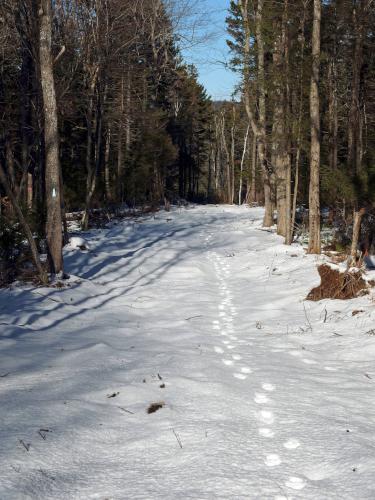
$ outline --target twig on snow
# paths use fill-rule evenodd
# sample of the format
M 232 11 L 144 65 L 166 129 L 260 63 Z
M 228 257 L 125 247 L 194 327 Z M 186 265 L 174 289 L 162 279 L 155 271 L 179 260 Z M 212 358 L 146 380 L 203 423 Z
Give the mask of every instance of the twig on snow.
M 118 406 L 119 409 L 127 413 L 134 415 L 134 413 L 122 407 L 120 407 Z
M 173 432 L 179 445 L 181 449 L 183 448 L 181 440 L 179 436 L 173 428 L 172 430 Z
M 28 444 L 26 443 L 21 439 L 19 441 L 22 446 L 27 450 L 25 451 L 29 451 L 30 449 L 31 444 L 29 442 Z
M 305 316 L 307 322 L 310 330 L 312 333 L 313 329 L 311 323 L 308 317 L 304 302 L 302 302 Z

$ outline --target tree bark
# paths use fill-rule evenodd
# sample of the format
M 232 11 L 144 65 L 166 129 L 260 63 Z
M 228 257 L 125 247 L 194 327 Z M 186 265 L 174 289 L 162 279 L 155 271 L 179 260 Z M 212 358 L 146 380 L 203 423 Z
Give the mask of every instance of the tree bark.
M 86 197 L 85 208 L 81 223 L 82 229 L 87 230 L 89 218 L 88 207 L 90 195 L 90 190 L 92 185 L 94 174 L 94 169 L 92 163 L 92 151 L 93 147 L 92 143 L 93 135 L 93 120 L 95 123 L 94 114 L 94 104 L 95 90 L 97 82 L 99 70 L 99 66 L 95 66 L 92 70 L 89 91 L 89 96 L 87 114 L 86 118 L 87 128 L 86 157 L 86 169 L 87 173 L 86 188 Z
M 60 180 L 59 139 L 56 96 L 53 69 L 52 46 L 52 9 L 50 0 L 40 0 L 39 7 L 39 51 L 41 83 L 43 98 L 44 122 L 45 152 L 45 180 L 47 213 L 46 230 L 47 243 L 49 252 L 51 272 L 55 274 L 63 273 L 62 238 L 62 226 Z
M 245 58 L 244 69 L 244 95 L 245 107 L 252 129 L 253 133 L 257 138 L 257 148 L 260 165 L 262 170 L 264 186 L 265 208 L 265 213 L 263 221 L 263 227 L 269 227 L 273 225 L 273 208 L 271 182 L 271 173 L 268 169 L 266 147 L 266 105 L 265 86 L 264 63 L 264 47 L 262 30 L 263 16 L 263 4 L 264 0 L 259 0 L 256 12 L 256 30 L 258 73 L 259 113 L 258 122 L 256 119 L 251 105 L 250 90 L 250 69 L 249 65 L 250 53 L 250 41 L 252 37 L 250 29 L 250 25 L 248 9 L 248 0 L 241 0 L 240 5 L 245 30 L 244 51 Z
M 93 197 L 96 189 L 97 179 L 100 167 L 101 157 L 102 131 L 103 116 L 102 115 L 102 105 L 101 101 L 100 96 L 98 97 L 97 108 L 95 114 L 95 120 L 94 120 L 96 132 L 95 133 L 96 140 L 95 145 L 95 153 L 94 160 L 95 164 L 94 168 L 91 167 L 90 175 L 88 179 L 87 188 L 85 208 L 84 215 L 82 221 L 82 226 L 84 230 L 88 229 L 89 214 Z M 105 89 L 103 98 L 105 103 L 106 97 L 106 89 Z
M 289 141 L 287 127 L 288 106 L 287 97 L 288 76 L 287 65 L 287 26 L 288 0 L 284 0 L 284 11 L 282 16 L 280 32 L 276 40 L 273 56 L 275 89 L 275 101 L 273 132 L 273 146 L 274 168 L 276 180 L 277 227 L 277 233 L 283 236 L 289 243 L 290 237 L 290 171 L 290 161 L 288 147 Z
M 254 134 L 253 138 L 252 153 L 252 154 L 251 181 L 251 202 L 254 203 L 258 200 L 256 200 L 257 189 L 256 191 L 256 186 L 257 154 L 257 138 Z
M 111 185 L 110 166 L 109 161 L 110 157 L 111 139 L 111 125 L 108 123 L 107 128 L 105 147 L 104 163 L 105 183 L 105 189 L 107 203 L 113 200 Z
M 312 42 L 312 72 L 311 77 L 310 100 L 311 136 L 310 180 L 309 191 L 309 239 L 308 252 L 312 254 L 321 254 L 320 223 L 320 113 L 319 90 L 320 54 L 320 37 L 321 15 L 321 0 L 314 0 L 314 12 Z
M 354 3 L 352 15 L 355 39 L 354 45 L 352 66 L 353 70 L 352 78 L 351 101 L 349 116 L 348 137 L 348 165 L 352 170 L 352 174 L 360 174 L 362 170 L 362 153 L 363 149 L 362 142 L 362 126 L 361 79 L 361 73 L 363 62 L 364 26 L 364 16 L 366 16 L 368 0 L 362 0 Z
M 264 179 L 265 213 L 263 224 L 265 227 L 269 227 L 273 225 L 273 214 L 274 208 L 272 198 L 272 192 L 271 173 L 267 165 L 266 148 L 266 103 L 265 80 L 265 53 L 262 28 L 263 20 L 263 10 L 264 0 L 258 0 L 258 4 L 255 17 L 256 21 L 255 25 L 257 46 L 258 72 L 259 109 L 259 132 L 258 151 L 260 162 L 263 171 Z
M 353 217 L 353 230 L 351 250 L 350 257 L 348 261 L 348 266 L 352 266 L 356 265 L 357 255 L 358 244 L 360 235 L 362 219 L 366 211 L 363 207 L 359 211 L 354 210 Z
M 238 201 L 240 207 L 242 203 L 242 198 L 243 178 L 243 173 L 245 160 L 247 151 L 247 147 L 248 139 L 250 128 L 250 124 L 248 124 L 245 135 L 244 140 L 243 152 L 242 155 L 240 169 L 239 189 L 238 196 L 239 196 Z
M 117 159 L 117 167 L 118 199 L 119 203 L 123 201 L 123 168 L 123 126 L 124 108 L 125 110 L 124 103 L 124 79 L 122 76 L 121 80 L 120 95 L 120 112 L 118 130 L 118 142 L 117 146 L 118 150 Z
M 295 230 L 295 223 L 297 204 L 299 185 L 300 163 L 302 140 L 303 105 L 304 83 L 303 79 L 304 71 L 305 41 L 305 29 L 307 0 L 303 1 L 304 9 L 300 24 L 300 47 L 301 55 L 299 77 L 299 100 L 298 113 L 297 126 L 296 149 L 294 177 L 294 184 L 290 231 L 290 240 L 292 243 Z

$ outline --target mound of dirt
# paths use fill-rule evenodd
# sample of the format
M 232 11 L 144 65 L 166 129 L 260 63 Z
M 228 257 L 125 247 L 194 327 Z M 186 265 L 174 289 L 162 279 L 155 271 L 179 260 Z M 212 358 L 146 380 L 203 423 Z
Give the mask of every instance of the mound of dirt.
M 307 297 L 307 300 L 318 301 L 324 299 L 339 299 L 344 300 L 354 298 L 363 293 L 368 293 L 368 285 L 365 280 L 364 280 L 360 271 L 353 271 L 341 272 L 325 264 L 318 266 L 318 271 L 321 278 L 321 282 L 319 286 L 310 291 Z

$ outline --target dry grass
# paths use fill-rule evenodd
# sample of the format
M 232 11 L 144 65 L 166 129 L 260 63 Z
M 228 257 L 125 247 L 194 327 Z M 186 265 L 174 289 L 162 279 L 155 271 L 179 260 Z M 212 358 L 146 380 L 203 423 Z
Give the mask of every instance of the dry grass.
M 361 294 L 368 293 L 368 285 L 364 279 L 363 279 L 361 271 L 348 271 L 343 273 L 338 270 L 333 269 L 329 266 L 324 264 L 318 267 L 318 271 L 321 278 L 321 282 L 319 286 L 313 289 L 307 296 L 307 300 L 318 301 L 324 299 L 336 299 L 345 300 L 355 298 Z

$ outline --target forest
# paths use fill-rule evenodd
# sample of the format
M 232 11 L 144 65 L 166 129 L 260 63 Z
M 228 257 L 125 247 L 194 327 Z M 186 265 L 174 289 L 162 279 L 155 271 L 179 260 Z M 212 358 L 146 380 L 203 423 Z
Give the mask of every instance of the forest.
M 357 250 L 361 223 L 372 227 L 375 173 L 375 39 L 375 14 L 372 0 L 292 1 L 252 0 L 231 1 L 227 19 L 227 36 L 231 57 L 227 67 L 241 76 L 231 101 L 213 102 L 201 84 L 195 66 L 185 64 L 180 49 L 182 37 L 177 28 L 190 2 L 164 2 L 160 0 L 58 0 L 54 1 L 4 0 L 0 7 L 1 67 L 0 88 L 1 272 L 3 283 L 14 278 L 25 254 L 32 255 L 42 281 L 47 281 L 47 271 L 56 274 L 63 272 L 62 246 L 69 241 L 66 213 L 80 212 L 82 229 L 88 229 L 94 210 L 114 213 L 124 207 L 147 207 L 151 210 L 185 200 L 202 203 L 257 204 L 265 206 L 264 227 L 277 223 L 277 231 L 289 245 L 304 224 L 309 232 L 309 252 L 320 253 L 321 210 L 329 211 L 329 220 L 346 229 L 338 244 L 350 245 L 353 258 Z M 372 241 L 371 230 L 366 229 L 366 253 Z M 48 253 L 47 269 L 38 255 Z
M 375 0 L 0 0 L 0 500 L 375 500 L 375 36 Z

